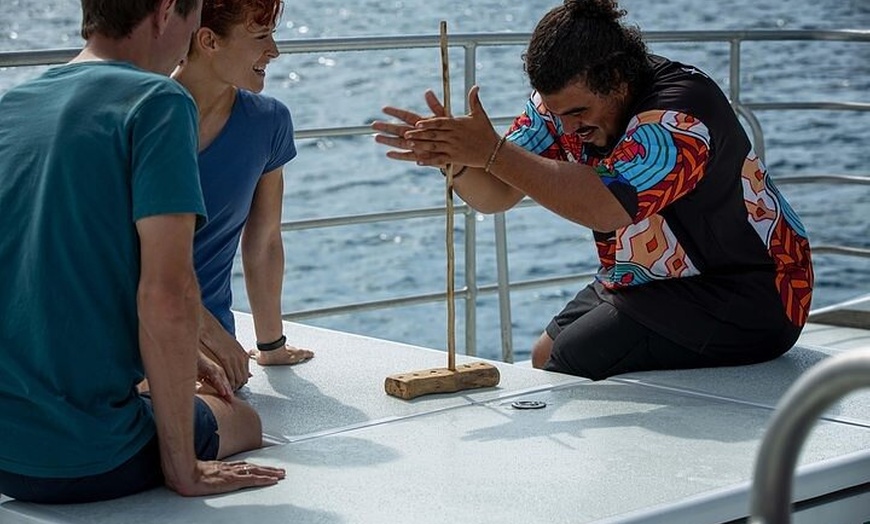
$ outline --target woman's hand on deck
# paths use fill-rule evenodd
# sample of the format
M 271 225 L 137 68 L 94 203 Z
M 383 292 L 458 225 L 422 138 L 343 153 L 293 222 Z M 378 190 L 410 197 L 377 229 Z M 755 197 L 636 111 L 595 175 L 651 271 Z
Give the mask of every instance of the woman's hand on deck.
M 199 382 L 210 387 L 216 395 L 229 401 L 232 399 L 234 391 L 222 367 L 205 355 L 200 351 L 197 358 L 197 378 Z
M 200 352 L 220 366 L 226 374 L 226 376 L 233 391 L 237 390 L 247 383 L 250 376 L 248 354 L 237 340 L 220 325 L 214 317 L 204 317 L 202 329 L 200 335 Z

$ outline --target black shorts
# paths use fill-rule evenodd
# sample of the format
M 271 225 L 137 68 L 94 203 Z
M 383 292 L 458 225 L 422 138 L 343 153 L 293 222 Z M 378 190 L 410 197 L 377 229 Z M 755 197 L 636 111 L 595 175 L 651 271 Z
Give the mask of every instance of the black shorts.
M 112 499 L 140 492 L 162 485 L 164 481 L 162 471 L 157 437 L 155 436 L 136 454 L 124 463 L 108 472 L 77 478 L 53 478 L 35 477 L 0 471 L 0 493 L 22 501 L 53 504 L 81 503 Z M 195 449 L 198 460 L 214 460 L 217 456 L 219 448 L 219 439 L 217 422 L 209 406 L 201 398 L 195 397 L 194 430 Z M 143 399 L 150 405 L 150 398 L 143 394 Z
M 549 324 L 546 329 L 547 334 L 554 341 L 550 358 L 545 364 L 544 369 L 600 380 L 611 376 L 629 372 L 668 369 L 679 369 L 718 366 L 726 364 L 721 358 L 696 352 L 661 336 L 632 319 L 601 298 L 596 292 L 593 285 L 589 285 L 578 293 Z

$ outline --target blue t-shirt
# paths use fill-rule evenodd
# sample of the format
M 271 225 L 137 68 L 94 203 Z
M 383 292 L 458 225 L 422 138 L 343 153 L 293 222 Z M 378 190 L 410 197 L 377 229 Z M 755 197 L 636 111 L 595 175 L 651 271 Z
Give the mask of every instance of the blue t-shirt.
M 103 473 L 120 465 L 141 449 L 155 434 L 154 420 L 134 388 L 144 375 L 139 348 L 137 302 L 140 263 L 139 242 L 135 222 L 143 217 L 173 213 L 204 213 L 196 163 L 197 126 L 195 105 L 189 94 L 170 79 L 118 62 L 82 62 L 56 67 L 0 97 L 0 307 L 0 470 L 38 477 L 76 477 Z
M 296 156 L 291 115 L 286 106 L 273 98 L 238 89 L 237 97 L 227 122 L 216 138 L 199 155 L 200 178 L 209 221 L 196 233 L 194 245 L 194 261 L 204 305 L 230 333 L 234 334 L 234 319 L 231 311 L 232 301 L 231 281 L 233 264 L 243 228 L 247 220 L 256 188 L 261 176 L 282 166 Z

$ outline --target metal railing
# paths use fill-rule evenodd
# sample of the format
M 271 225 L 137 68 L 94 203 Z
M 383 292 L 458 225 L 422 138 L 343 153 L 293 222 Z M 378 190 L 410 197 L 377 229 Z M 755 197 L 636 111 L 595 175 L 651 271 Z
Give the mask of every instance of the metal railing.
M 720 42 L 729 44 L 729 77 L 728 94 L 735 111 L 748 123 L 756 152 L 761 160 L 765 158 L 764 135 L 756 111 L 805 110 L 870 111 L 870 103 L 840 102 L 743 102 L 741 98 L 741 46 L 746 41 L 833 41 L 870 43 L 870 30 L 751 30 L 747 31 L 676 31 L 643 33 L 648 43 Z M 513 338 L 511 324 L 510 292 L 586 281 L 594 275 L 587 273 L 511 282 L 508 273 L 508 251 L 506 217 L 500 212 L 494 217 L 497 278 L 495 283 L 481 285 L 477 280 L 476 255 L 476 222 L 473 209 L 466 205 L 456 205 L 455 212 L 464 216 L 465 239 L 464 260 L 465 286 L 456 289 L 455 296 L 465 301 L 465 353 L 476 355 L 476 301 L 481 295 L 498 294 L 502 357 L 505 362 L 513 362 Z M 398 36 L 282 40 L 277 43 L 281 53 L 292 54 L 431 48 L 439 48 L 439 35 L 406 35 Z M 282 224 L 282 231 L 286 232 L 380 222 L 444 216 L 445 206 L 291 221 Z M 295 320 L 436 302 L 446 300 L 446 293 L 422 293 L 379 300 L 346 304 L 288 312 L 283 315 L 284 320 Z M 531 35 L 518 33 L 480 34 L 451 34 L 450 45 L 464 49 L 464 93 L 476 83 L 477 53 L 481 47 L 526 45 Z M 57 64 L 67 61 L 77 53 L 78 49 L 50 49 L 46 50 L 0 53 L 0 68 Z M 777 184 L 831 183 L 870 184 L 870 176 L 823 174 L 777 178 Z M 368 135 L 372 130 L 367 126 L 337 126 L 325 128 L 300 129 L 295 132 L 298 139 Z M 814 252 L 870 258 L 870 250 L 858 247 L 814 245 Z M 493 117 L 493 124 L 502 126 L 510 123 L 513 117 Z M 537 205 L 525 199 L 518 207 Z
M 750 500 L 750 515 L 749 524 L 788 524 L 791 520 L 792 493 L 793 479 L 799 455 L 811 430 L 826 409 L 848 394 L 859 389 L 870 387 L 870 350 L 835 355 L 811 368 L 790 387 L 779 402 L 757 453 Z

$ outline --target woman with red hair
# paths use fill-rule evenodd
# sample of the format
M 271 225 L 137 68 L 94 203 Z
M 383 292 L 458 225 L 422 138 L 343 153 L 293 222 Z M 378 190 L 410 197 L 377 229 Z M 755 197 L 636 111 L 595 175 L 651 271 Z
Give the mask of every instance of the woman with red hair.
M 203 322 L 200 344 L 201 353 L 222 367 L 223 373 L 214 365 L 208 375 L 212 386 L 225 395 L 245 384 L 248 378 L 249 355 L 235 338 L 231 285 L 233 262 L 240 243 L 246 286 L 255 326 L 257 349 L 250 352 L 260 365 L 291 365 L 312 358 L 313 352 L 286 345 L 281 314 L 281 292 L 284 270 L 284 253 L 280 227 L 283 201 L 283 166 L 296 155 L 291 115 L 287 107 L 276 99 L 262 94 L 267 65 L 280 54 L 272 37 L 283 6 L 281 0 L 204 0 L 200 27 L 193 36 L 187 59 L 176 69 L 173 77 L 188 89 L 197 103 L 199 114 L 199 169 L 208 222 L 195 233 L 194 260 L 202 294 Z

